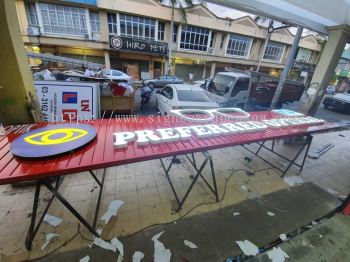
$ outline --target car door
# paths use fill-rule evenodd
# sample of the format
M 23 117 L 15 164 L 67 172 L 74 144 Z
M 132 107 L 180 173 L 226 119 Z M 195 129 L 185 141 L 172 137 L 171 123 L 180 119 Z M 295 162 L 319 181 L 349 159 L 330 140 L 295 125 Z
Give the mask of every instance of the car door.
M 163 109 L 164 115 L 169 115 L 171 110 L 172 110 L 173 101 L 174 95 L 174 91 L 172 87 L 171 86 L 167 86 L 162 90 L 164 90 L 163 105 Z
M 166 76 L 161 76 L 157 78 L 160 80 L 156 81 L 156 86 L 159 87 L 163 87 L 167 84 L 166 81 Z
M 235 83 L 231 91 L 230 96 L 228 100 L 227 105 L 229 107 L 237 107 L 237 106 L 241 107 L 245 105 L 249 93 L 250 79 L 251 78 L 238 78 Z
M 157 105 L 159 112 L 160 110 L 161 115 L 164 115 L 166 108 L 166 101 L 168 98 L 167 99 L 167 94 L 165 92 L 165 88 L 164 88 L 159 91 L 157 91 Z

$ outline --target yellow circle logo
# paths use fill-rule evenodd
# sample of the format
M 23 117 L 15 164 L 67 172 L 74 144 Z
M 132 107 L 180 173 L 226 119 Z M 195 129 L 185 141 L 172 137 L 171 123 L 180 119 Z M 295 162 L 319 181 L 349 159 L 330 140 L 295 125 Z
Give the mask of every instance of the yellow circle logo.
M 85 130 L 77 128 L 59 128 L 61 129 L 57 129 L 49 130 L 45 131 L 31 135 L 24 138 L 25 141 L 30 144 L 43 146 L 48 145 L 56 145 L 65 143 L 73 141 L 78 139 L 88 134 L 89 133 Z

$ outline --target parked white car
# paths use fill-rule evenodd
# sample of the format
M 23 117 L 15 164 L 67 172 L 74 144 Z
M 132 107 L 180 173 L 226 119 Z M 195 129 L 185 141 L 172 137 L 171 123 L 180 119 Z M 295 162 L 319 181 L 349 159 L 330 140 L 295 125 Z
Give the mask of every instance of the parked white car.
M 211 100 L 203 89 L 197 86 L 192 85 L 180 84 L 176 84 L 172 85 L 168 85 L 161 89 L 156 92 L 156 101 L 157 109 L 161 115 L 170 115 L 171 110 L 178 109 L 210 109 L 217 108 L 220 106 Z
M 101 72 L 101 76 L 104 77 L 105 77 L 111 80 L 124 81 L 130 83 L 128 84 L 132 84 L 133 78 L 130 76 L 121 71 L 117 70 L 107 69 L 103 69 Z

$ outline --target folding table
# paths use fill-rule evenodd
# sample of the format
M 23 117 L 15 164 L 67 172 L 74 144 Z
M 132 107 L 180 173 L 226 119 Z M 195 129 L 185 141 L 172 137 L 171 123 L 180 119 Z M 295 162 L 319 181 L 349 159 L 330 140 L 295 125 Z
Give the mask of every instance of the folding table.
M 305 147 L 307 151 L 311 143 L 311 137 L 313 133 L 329 131 L 338 127 L 328 122 L 318 126 L 303 125 L 269 129 L 258 131 L 205 138 L 199 138 L 194 136 L 189 140 L 139 146 L 134 142 L 130 143 L 127 147 L 121 149 L 114 146 L 113 133 L 117 132 L 141 130 L 147 129 L 151 130 L 169 127 L 169 118 L 160 116 L 151 117 L 146 116 L 137 118 L 111 119 L 102 119 L 82 122 L 92 124 L 97 129 L 97 136 L 95 140 L 81 149 L 59 156 L 52 158 L 37 160 L 31 160 L 15 157 L 9 149 L 12 141 L 24 132 L 47 125 L 48 123 L 35 124 L 23 126 L 7 127 L 4 135 L 0 136 L 0 185 L 28 181 L 36 181 L 36 186 L 33 204 L 33 210 L 25 246 L 30 250 L 35 236 L 54 198 L 58 199 L 91 233 L 97 236 L 96 225 L 105 177 L 105 168 L 115 166 L 156 159 L 160 159 L 165 173 L 180 209 L 184 203 L 194 185 L 199 178 L 203 179 L 218 201 L 218 192 L 216 184 L 213 159 L 208 151 L 214 149 L 254 143 L 259 143 L 258 155 L 261 148 L 266 147 L 266 141 L 298 136 L 308 136 L 306 143 L 293 159 L 288 159 L 290 164 L 286 170 L 281 170 L 284 175 L 292 164 L 296 164 L 297 157 Z M 59 192 L 59 188 L 65 176 L 84 171 L 88 171 L 100 187 L 93 223 L 91 224 L 82 217 Z M 180 198 L 171 180 L 170 170 L 175 160 L 178 155 L 186 155 L 195 171 L 195 176 L 184 197 Z M 42 215 L 37 222 L 37 213 L 40 191 L 43 185 L 53 194 Z M 250 116 L 254 119 L 271 119 L 281 117 L 274 112 L 252 112 Z M 203 168 L 209 163 L 212 177 L 212 186 L 202 174 Z M 194 155 L 196 153 L 203 153 L 204 161 L 201 165 L 197 165 Z M 99 180 L 93 170 L 104 169 L 101 180 Z M 174 121 L 171 126 L 181 126 L 194 124 Z M 171 157 L 170 165 L 166 167 L 163 158 Z M 305 152 L 302 163 L 298 166 L 302 169 L 307 152 Z M 50 178 L 55 178 L 55 185 L 51 184 Z M 215 124 L 220 120 L 214 120 Z

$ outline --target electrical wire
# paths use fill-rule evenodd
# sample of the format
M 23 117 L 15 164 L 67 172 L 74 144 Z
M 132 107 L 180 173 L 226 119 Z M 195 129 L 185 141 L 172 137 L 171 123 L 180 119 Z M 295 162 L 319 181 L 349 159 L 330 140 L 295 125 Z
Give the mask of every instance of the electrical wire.
M 123 236 L 124 237 L 131 237 L 141 232 L 143 232 L 151 228 L 158 226 L 166 225 L 178 222 L 186 217 L 197 208 L 204 205 L 208 205 L 220 203 L 225 199 L 227 190 L 227 185 L 230 180 L 236 173 L 241 171 L 246 172 L 251 172 L 251 170 L 241 168 L 239 169 L 232 170 L 230 174 L 225 180 L 223 193 L 219 201 L 213 201 L 203 202 L 198 204 L 194 206 L 176 220 L 168 222 L 162 223 L 156 223 L 148 226 L 130 234 Z M 80 224 L 78 226 L 76 233 L 69 239 L 53 250 L 41 257 L 33 259 L 27 261 L 36 261 L 43 258 L 47 257 L 51 255 L 67 244 L 71 241 L 77 236 L 80 235 L 81 238 L 92 243 L 93 239 L 85 237 L 81 231 Z M 287 211 L 279 209 L 271 205 L 268 201 L 264 200 L 261 197 L 257 198 L 252 198 L 260 203 L 264 204 L 281 212 L 287 212 Z M 270 170 L 274 168 L 270 167 L 266 168 L 252 171 L 255 173 Z M 219 209 L 222 209 L 221 203 Z M 236 260 L 239 257 L 235 257 Z

